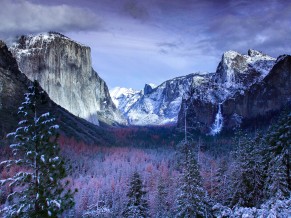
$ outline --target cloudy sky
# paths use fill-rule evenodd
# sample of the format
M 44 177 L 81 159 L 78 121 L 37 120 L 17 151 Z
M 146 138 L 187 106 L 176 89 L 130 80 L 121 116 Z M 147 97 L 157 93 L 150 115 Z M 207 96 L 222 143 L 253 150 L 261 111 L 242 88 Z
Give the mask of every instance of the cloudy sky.
M 291 0 L 284 0 L 185 0 L 49 0 L 0 0 L 0 38 L 8 41 L 17 35 L 50 31 L 58 31 L 78 41 L 91 47 L 93 67 L 106 82 L 110 88 L 117 86 L 142 89 L 145 83 L 153 83 L 157 84 L 174 77 L 196 72 L 214 72 L 223 52 L 231 49 L 245 54 L 250 47 L 276 57 L 281 54 L 291 54 Z

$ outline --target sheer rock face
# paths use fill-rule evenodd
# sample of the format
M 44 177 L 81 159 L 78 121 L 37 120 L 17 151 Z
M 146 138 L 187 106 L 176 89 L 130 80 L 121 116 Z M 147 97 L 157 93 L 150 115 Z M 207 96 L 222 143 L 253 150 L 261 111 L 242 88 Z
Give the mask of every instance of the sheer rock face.
M 18 108 L 24 100 L 24 94 L 28 92 L 28 87 L 32 85 L 32 83 L 25 74 L 21 73 L 18 68 L 17 62 L 8 49 L 5 43 L 0 40 L 0 139 L 5 138 L 7 133 L 14 131 L 20 118 L 17 116 Z M 41 105 L 38 105 L 38 113 L 40 114 L 48 112 L 52 113 L 56 119 L 62 133 L 66 135 L 88 143 L 102 144 L 109 143 L 113 140 L 105 134 L 106 130 L 73 115 L 52 101 L 46 93 L 45 95 L 45 103 Z
M 184 114 L 185 109 L 183 104 L 187 105 L 187 121 L 188 125 L 195 127 L 205 133 L 209 133 L 213 126 L 218 109 L 218 105 L 221 104 L 221 108 L 223 119 L 223 129 L 231 129 L 240 126 L 251 126 L 260 125 L 259 122 L 264 122 L 271 119 L 273 115 L 279 112 L 280 110 L 291 102 L 291 85 L 290 81 L 291 71 L 291 58 L 289 55 L 281 56 L 276 60 L 255 50 L 249 50 L 247 55 L 242 55 L 236 52 L 230 51 L 224 54 L 215 74 L 211 78 L 208 84 L 201 86 L 197 89 L 194 88 L 194 93 L 191 98 L 182 102 L 182 107 L 179 113 L 178 125 L 184 125 Z
M 10 49 L 17 61 L 20 69 L 30 80 L 38 80 L 40 84 L 48 94 L 52 100 L 76 116 L 83 118 L 94 124 L 99 125 L 99 120 L 109 124 L 124 123 L 124 120 L 110 98 L 109 92 L 106 84 L 92 68 L 90 48 L 75 42 L 68 38 L 60 34 L 54 33 L 47 33 L 34 36 L 21 36 L 18 42 L 13 45 Z
M 259 83 L 254 84 L 247 90 L 243 93 L 238 93 L 232 98 L 226 100 L 223 104 L 223 111 L 225 118 L 225 125 L 228 127 L 234 127 L 235 123 L 233 117 L 234 113 L 239 116 L 246 120 L 254 120 L 258 117 L 262 117 L 270 115 L 275 112 L 280 110 L 291 102 L 291 58 L 290 54 L 285 56 L 282 56 L 277 59 L 276 63 L 268 75 Z
M 224 84 L 227 88 L 234 87 L 241 87 L 248 86 L 253 83 L 258 81 L 266 76 L 269 72 L 275 63 L 275 59 L 267 55 L 255 50 L 249 49 L 247 56 L 234 51 L 228 51 L 223 54 L 222 59 L 217 68 L 215 78 L 218 83 Z

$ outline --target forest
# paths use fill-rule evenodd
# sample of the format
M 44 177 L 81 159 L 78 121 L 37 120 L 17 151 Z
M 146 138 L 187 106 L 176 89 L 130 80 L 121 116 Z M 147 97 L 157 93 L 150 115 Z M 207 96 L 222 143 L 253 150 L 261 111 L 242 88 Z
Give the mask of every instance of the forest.
M 42 99 L 37 87 L 33 86 L 19 109 L 19 114 L 22 118 L 16 130 L 8 135 L 8 139 L 1 142 L 0 169 L 1 175 L 0 212 L 3 217 L 287 217 L 291 216 L 291 182 L 290 171 L 291 115 L 290 110 L 286 110 L 267 128 L 253 132 L 237 129 L 233 135 L 225 134 L 214 136 L 206 136 L 187 129 L 182 130 L 172 126 L 158 128 L 146 127 L 108 129 L 108 134 L 115 138 L 115 144 L 108 146 L 84 143 L 60 133 L 52 114 L 37 114 L 37 105 Z

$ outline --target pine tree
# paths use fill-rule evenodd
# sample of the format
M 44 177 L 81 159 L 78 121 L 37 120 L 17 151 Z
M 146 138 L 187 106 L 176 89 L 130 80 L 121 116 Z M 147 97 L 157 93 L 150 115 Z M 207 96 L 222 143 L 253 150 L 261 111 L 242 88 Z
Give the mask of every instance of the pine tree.
M 214 191 L 213 189 L 214 195 L 214 199 L 219 202 L 225 205 L 228 204 L 229 197 L 228 193 L 229 185 L 229 181 L 228 166 L 226 160 L 225 161 L 224 159 L 220 161 L 219 166 L 216 172 L 215 171 L 214 182 Z
M 164 218 L 169 217 L 170 214 L 169 213 L 170 210 L 168 200 L 167 202 L 168 193 L 166 185 L 164 180 L 161 176 L 158 182 L 156 197 L 155 202 L 155 208 L 157 212 L 155 216 L 157 218 Z
M 125 211 L 123 212 L 123 216 L 129 218 L 138 218 L 147 217 L 148 215 L 148 203 L 146 199 L 145 198 L 146 192 L 144 189 L 141 178 L 138 172 L 134 172 L 131 178 L 129 190 L 127 194 L 128 200 L 128 202 Z
M 246 135 L 244 136 L 240 135 L 238 145 L 234 155 L 234 159 L 235 158 L 232 176 L 232 186 L 230 190 L 232 194 L 231 199 L 230 206 L 242 206 L 249 207 L 256 206 L 263 201 L 263 194 L 262 190 L 264 185 L 264 171 L 263 158 L 262 154 L 263 146 L 259 135 L 254 139 L 253 139 Z
M 267 177 L 265 187 L 265 193 L 267 198 L 275 197 L 277 199 L 281 199 L 290 196 L 291 188 L 291 180 L 290 173 L 291 167 L 290 162 L 291 154 L 290 156 L 291 136 L 291 113 L 288 113 L 280 119 L 277 125 L 273 127 L 267 137 L 268 149 L 269 154 L 268 161 L 269 163 Z
M 190 217 L 206 217 L 208 208 L 206 198 L 206 193 L 202 186 L 201 182 L 201 178 L 195 156 L 191 153 L 190 149 L 187 149 L 185 155 L 184 163 L 182 165 L 182 171 L 176 203 L 177 205 L 176 213 L 176 217 L 181 217 L 185 218 Z
M 4 210 L 5 217 L 56 217 L 65 210 L 73 206 L 73 194 L 70 190 L 65 192 L 64 189 L 69 183 L 61 180 L 66 177 L 66 171 L 64 166 L 64 162 L 60 156 L 60 149 L 57 142 L 58 136 L 58 125 L 55 124 L 55 120 L 48 112 L 40 115 L 38 109 L 44 101 L 45 94 L 40 89 L 36 80 L 29 89 L 29 93 L 25 93 L 25 100 L 20 108 L 18 114 L 24 119 L 19 122 L 18 127 L 15 131 L 8 135 L 14 138 L 15 143 L 10 145 L 14 156 L 14 160 L 8 160 L 1 163 L 7 167 L 20 166 L 21 170 L 12 177 L 1 181 L 1 185 L 9 184 L 13 191 L 7 198 L 7 205 Z

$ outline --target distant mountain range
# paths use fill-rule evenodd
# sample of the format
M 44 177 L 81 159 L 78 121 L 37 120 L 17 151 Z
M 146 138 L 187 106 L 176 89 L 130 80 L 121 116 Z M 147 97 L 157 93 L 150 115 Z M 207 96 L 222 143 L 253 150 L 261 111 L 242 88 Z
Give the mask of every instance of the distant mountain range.
M 281 56 L 276 59 L 258 51 L 250 49 L 247 56 L 234 51 L 228 51 L 224 53 L 215 73 L 195 73 L 169 80 L 156 87 L 152 87 L 148 90 L 149 85 L 146 85 L 144 91 L 135 91 L 131 89 L 120 88 L 116 88 L 110 91 L 112 99 L 131 125 L 159 125 L 171 123 L 176 124 L 183 125 L 184 120 L 184 114 L 188 113 L 187 121 L 191 126 L 200 130 L 214 135 L 220 132 L 223 127 L 227 129 L 237 127 L 243 125 L 246 120 L 255 119 L 259 116 L 271 116 L 275 111 L 279 111 L 291 101 L 291 84 L 290 80 L 291 70 L 290 55 L 285 55 Z M 243 98 L 243 103 L 238 101 Z M 256 94 L 259 97 L 253 99 Z M 275 92 L 276 96 L 271 95 Z
M 77 117 L 82 118 L 97 126 L 101 123 L 112 125 L 177 125 L 182 126 L 185 122 L 185 114 L 187 125 L 206 133 L 215 135 L 223 129 L 230 129 L 248 124 L 255 125 L 258 119 L 269 119 L 291 102 L 291 55 L 282 55 L 276 59 L 256 50 L 249 50 L 246 55 L 233 51 L 225 52 L 215 72 L 209 73 L 195 73 L 168 80 L 157 86 L 150 84 L 146 84 L 143 90 L 136 90 L 117 87 L 109 91 L 106 84 L 92 68 L 90 48 L 74 41 L 61 34 L 52 32 L 36 35 L 22 36 L 13 44 L 9 48 L 10 53 L 6 50 L 1 57 L 0 63 L 4 63 L 5 58 L 12 59 L 13 67 L 21 72 L 16 78 L 20 79 L 24 77 L 28 80 L 38 80 L 41 86 L 47 93 L 51 100 Z M 13 104 L 13 98 L 7 100 L 3 84 L 9 83 L 5 76 L 0 79 L 0 108 L 4 103 L 8 105 Z M 9 70 L 12 66 L 6 66 Z

